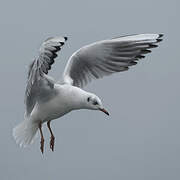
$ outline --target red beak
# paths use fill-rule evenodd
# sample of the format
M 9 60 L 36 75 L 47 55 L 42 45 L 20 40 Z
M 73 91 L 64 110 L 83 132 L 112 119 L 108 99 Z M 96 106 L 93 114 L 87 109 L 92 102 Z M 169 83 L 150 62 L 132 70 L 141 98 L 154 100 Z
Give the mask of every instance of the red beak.
M 99 108 L 99 110 L 103 112 L 109 116 L 109 113 L 107 112 L 108 111 L 103 108 Z

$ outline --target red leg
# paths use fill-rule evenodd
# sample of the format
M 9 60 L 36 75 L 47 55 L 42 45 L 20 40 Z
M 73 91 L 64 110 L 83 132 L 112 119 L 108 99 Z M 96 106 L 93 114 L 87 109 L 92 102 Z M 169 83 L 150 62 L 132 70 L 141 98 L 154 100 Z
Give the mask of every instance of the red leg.
M 40 148 L 43 155 L 44 149 L 44 139 L 42 131 L 42 123 L 39 123 L 39 127 L 41 139 L 40 144 L 41 145 Z
M 53 152 L 54 150 L 54 146 L 55 138 L 51 129 L 50 124 L 51 121 L 48 121 L 47 124 L 49 130 L 51 135 L 50 144 L 50 148 Z

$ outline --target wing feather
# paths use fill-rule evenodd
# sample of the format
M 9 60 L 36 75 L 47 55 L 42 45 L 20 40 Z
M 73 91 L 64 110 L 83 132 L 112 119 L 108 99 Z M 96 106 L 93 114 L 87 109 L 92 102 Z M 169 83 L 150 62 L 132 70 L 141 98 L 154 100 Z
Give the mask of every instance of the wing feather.
M 54 83 L 52 79 L 48 76 L 46 75 L 51 68 L 51 67 L 54 62 L 54 60 L 57 56 L 57 52 L 62 49 L 61 48 L 64 44 L 67 39 L 67 37 L 56 37 L 52 38 L 52 37 L 44 41 L 40 48 L 39 52 L 39 56 L 31 63 L 29 67 L 27 85 L 25 94 L 26 114 L 26 116 L 30 114 L 38 98 L 48 90 L 52 88 Z
M 69 59 L 64 71 L 63 75 L 63 79 L 64 83 L 68 83 L 75 86 L 82 87 L 84 86 L 93 79 L 98 79 L 116 72 L 119 72 L 128 70 L 130 66 L 136 65 L 138 60 L 144 58 L 146 54 L 150 53 L 152 51 L 149 49 L 157 47 L 157 43 L 160 42 L 163 35 L 161 34 L 141 34 L 135 35 L 125 36 L 108 40 L 100 41 L 83 47 L 74 53 Z

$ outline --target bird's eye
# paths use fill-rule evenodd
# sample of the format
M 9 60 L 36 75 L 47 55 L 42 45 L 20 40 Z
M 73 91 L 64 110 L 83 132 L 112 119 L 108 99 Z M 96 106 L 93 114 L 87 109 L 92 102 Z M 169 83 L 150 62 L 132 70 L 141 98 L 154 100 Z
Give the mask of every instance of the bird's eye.
M 87 99 L 88 103 L 90 101 L 90 97 L 88 97 Z
M 98 103 L 99 102 L 95 101 L 94 100 L 93 105 L 98 105 Z

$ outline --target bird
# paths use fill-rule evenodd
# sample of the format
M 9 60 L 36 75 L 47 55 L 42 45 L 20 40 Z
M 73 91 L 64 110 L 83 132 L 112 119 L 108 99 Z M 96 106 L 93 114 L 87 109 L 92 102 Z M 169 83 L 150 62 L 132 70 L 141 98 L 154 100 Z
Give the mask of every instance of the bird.
M 123 72 L 128 70 L 132 66 L 136 65 L 139 60 L 145 57 L 145 55 L 151 52 L 151 49 L 158 47 L 158 43 L 162 40 L 163 34 L 137 34 L 133 35 L 127 35 L 95 42 L 91 44 L 84 46 L 72 54 L 68 60 L 61 78 L 61 80 L 56 81 L 48 75 L 48 73 L 54 63 L 58 53 L 66 43 L 69 38 L 62 36 L 51 37 L 45 40 L 40 47 L 39 52 L 30 65 L 28 71 L 27 84 L 25 92 L 25 107 L 24 120 L 13 129 L 13 136 L 15 140 L 21 147 L 25 147 L 33 143 L 38 130 L 40 133 L 40 150 L 43 155 L 44 151 L 44 138 L 42 128 L 43 123 L 46 123 L 50 133 L 50 149 L 54 152 L 55 137 L 51 128 L 51 121 L 56 119 L 72 111 L 81 109 L 98 110 L 103 112 L 107 115 L 109 115 L 108 111 L 103 106 L 101 99 L 96 95 L 83 89 L 85 85 L 89 83 L 93 80 L 107 76 L 117 72 Z

